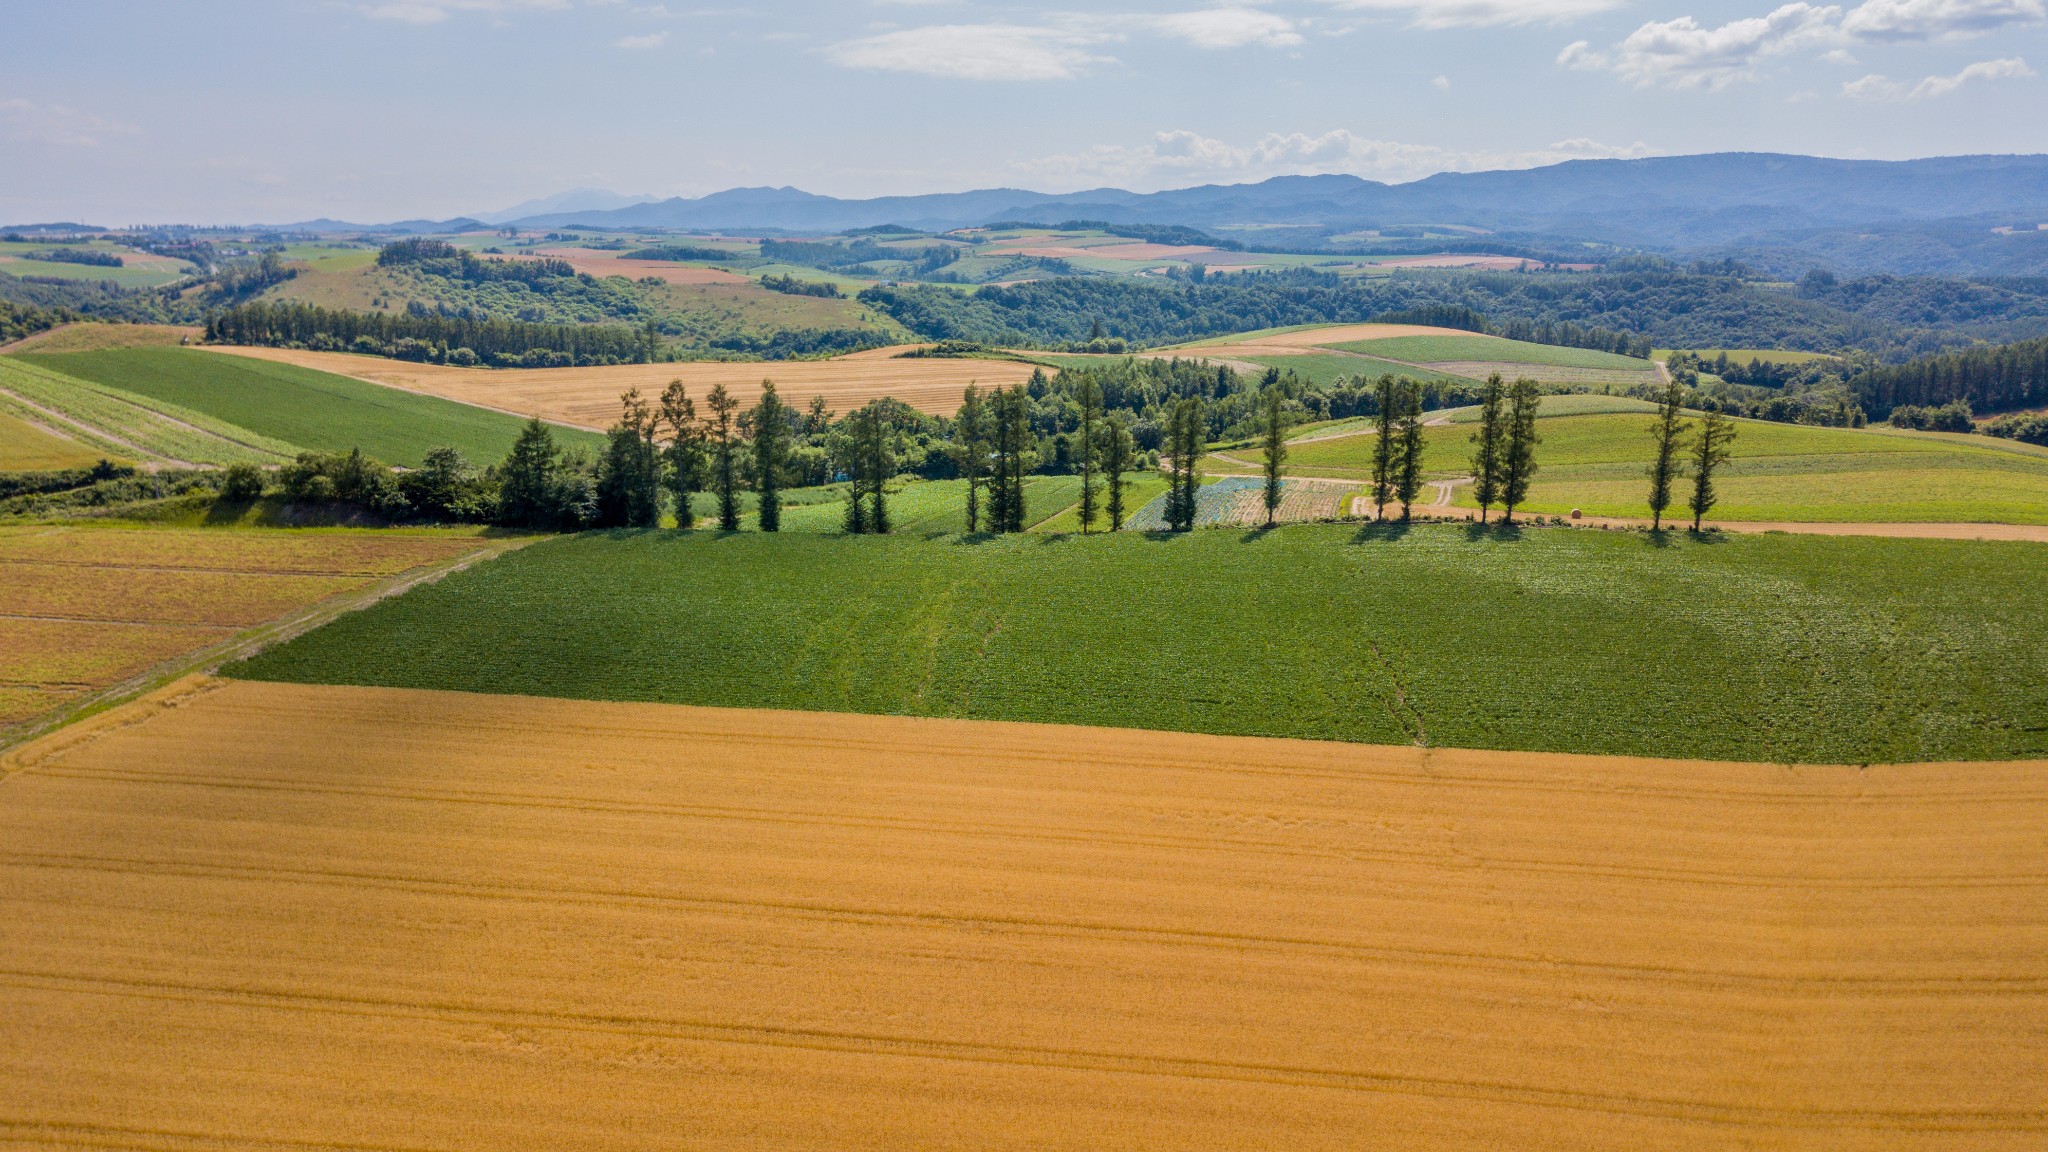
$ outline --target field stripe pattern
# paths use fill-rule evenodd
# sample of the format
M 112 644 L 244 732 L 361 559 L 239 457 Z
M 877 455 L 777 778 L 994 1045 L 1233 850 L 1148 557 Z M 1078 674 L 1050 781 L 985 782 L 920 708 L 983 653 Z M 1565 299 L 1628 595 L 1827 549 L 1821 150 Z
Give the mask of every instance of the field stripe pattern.
M 10 932 L 0 966 L 0 1139 L 16 1146 L 724 1148 L 1640 1148 L 1644 1147 L 2021 1148 L 2048 1138 L 2048 764 L 1814 768 L 1408 749 L 921 719 L 739 711 L 201 680 L 59 734 L 18 753 L 0 784 L 0 895 Z

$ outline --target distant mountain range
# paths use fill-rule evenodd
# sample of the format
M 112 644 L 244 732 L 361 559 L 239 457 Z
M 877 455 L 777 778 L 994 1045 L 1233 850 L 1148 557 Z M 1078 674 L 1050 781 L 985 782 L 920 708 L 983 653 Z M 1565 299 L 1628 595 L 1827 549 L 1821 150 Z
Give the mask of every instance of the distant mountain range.
M 524 226 L 746 228 L 833 231 L 892 223 L 925 229 L 957 228 L 1003 219 L 1097 218 L 1120 223 L 1359 226 L 1439 223 L 1522 230 L 1553 230 L 1560 221 L 1607 221 L 1685 216 L 1705 233 L 1746 231 L 1753 223 L 1827 225 L 2015 213 L 2028 219 L 2048 213 L 2048 156 L 1971 156 L 1902 161 L 1858 161 L 1769 154 L 1733 153 L 1629 160 L 1577 160 L 1537 169 L 1437 175 L 1396 186 L 1348 175 L 1288 176 L 1244 185 L 1210 185 L 1146 194 L 1108 188 L 1058 195 L 1010 189 L 849 200 L 784 188 L 740 188 L 695 199 L 676 198 L 601 209 L 581 207 L 505 219 Z

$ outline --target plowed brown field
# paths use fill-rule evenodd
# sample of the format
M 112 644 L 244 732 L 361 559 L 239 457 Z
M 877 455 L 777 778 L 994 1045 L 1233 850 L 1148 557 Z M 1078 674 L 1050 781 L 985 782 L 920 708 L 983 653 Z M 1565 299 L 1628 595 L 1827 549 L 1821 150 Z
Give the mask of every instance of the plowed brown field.
M 0 1143 L 10 1147 L 726 1149 L 2041 1148 L 2048 1131 L 2048 763 L 1819 769 L 1425 750 L 885 717 L 767 713 L 280 684 L 191 682 L 26 748 L 0 785 Z
M 480 539 L 452 536 L 36 526 L 0 529 L 0 731 L 127 680 L 164 663 L 231 639 L 241 630 L 289 615 L 331 597 L 416 568 L 477 552 L 486 546 Z
M 618 420 L 620 395 L 634 386 L 651 400 L 672 380 L 681 378 L 701 408 L 705 394 L 720 382 L 745 405 L 756 402 L 764 379 L 773 379 L 785 401 L 802 407 L 815 395 L 821 395 L 841 415 L 877 398 L 892 397 L 929 414 L 955 414 L 967 385 L 1005 386 L 1028 379 L 1034 366 L 1011 361 L 939 358 L 898 359 L 869 355 L 828 360 L 763 362 L 691 362 L 579 368 L 502 370 L 457 368 L 349 354 L 252 347 L 216 347 L 214 351 L 282 362 L 523 415 L 599 430 Z

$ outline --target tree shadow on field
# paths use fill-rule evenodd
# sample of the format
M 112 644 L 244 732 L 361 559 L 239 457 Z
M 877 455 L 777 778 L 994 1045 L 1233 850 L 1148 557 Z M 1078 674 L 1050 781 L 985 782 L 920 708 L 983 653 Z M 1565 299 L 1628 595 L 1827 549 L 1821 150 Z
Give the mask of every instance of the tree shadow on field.
M 955 546 L 982 546 L 994 543 L 998 538 L 998 534 L 984 531 L 953 534 L 952 541 Z M 938 536 L 928 537 L 928 539 L 936 539 L 943 538 L 943 533 Z
M 1673 547 L 1676 542 L 1676 535 L 1679 529 L 1668 526 L 1644 530 L 1652 548 L 1665 549 Z
M 1688 527 L 1685 532 L 1688 543 L 1710 545 L 1724 545 L 1732 542 L 1734 536 L 1719 528 L 1711 527 L 1696 531 Z
M 1176 541 L 1182 537 L 1191 534 L 1187 532 L 1180 532 L 1164 529 L 1155 529 L 1142 532 L 1143 537 L 1150 541 L 1164 543 Z
M 1240 538 L 1240 543 L 1256 543 L 1277 529 L 1278 525 L 1258 525 L 1244 532 Z
M 1395 519 L 1380 521 L 1372 521 L 1361 526 L 1351 542 L 1360 545 L 1378 542 L 1396 543 L 1406 537 L 1414 526 L 1410 523 Z
M 1483 524 L 1473 521 L 1467 523 L 1464 528 L 1464 534 L 1468 541 L 1476 542 L 1486 540 L 1512 542 L 1521 540 L 1523 535 L 1522 524 L 1499 521 Z

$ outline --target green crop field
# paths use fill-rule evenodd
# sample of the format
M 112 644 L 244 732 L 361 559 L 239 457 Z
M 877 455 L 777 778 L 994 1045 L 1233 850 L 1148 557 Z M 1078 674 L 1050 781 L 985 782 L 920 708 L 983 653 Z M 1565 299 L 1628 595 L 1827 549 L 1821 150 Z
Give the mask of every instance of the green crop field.
M 1539 400 L 1538 412 L 1540 417 L 1554 417 L 1616 413 L 1644 413 L 1656 411 L 1657 405 L 1652 402 L 1625 396 L 1617 396 L 1594 393 L 1567 393 L 1541 396 Z M 1454 423 L 1478 423 L 1481 410 L 1475 405 L 1452 410 L 1446 417 Z
M 1306 525 L 1271 532 L 1201 531 L 1180 536 L 846 537 L 818 534 L 592 533 L 536 545 L 369 608 L 226 671 L 251 678 L 691 704 L 965 717 L 1433 745 L 1799 762 L 1873 762 L 2048 756 L 2048 621 L 2036 610 L 2048 569 L 2048 545 L 1770 535 L 1694 538 L 1564 529 L 1490 530 L 1445 524 L 1388 530 Z
M 475 463 L 495 463 L 507 453 L 525 421 L 513 416 L 299 367 L 193 349 L 132 348 L 93 352 L 19 357 L 37 366 L 194 410 L 269 438 L 308 449 L 344 452 L 356 447 L 388 463 L 416 467 L 431 448 L 453 446 Z M 602 438 L 593 434 L 557 428 L 558 443 L 598 450 Z
M 1739 420 L 1732 458 L 1716 482 L 1722 498 L 1710 517 L 1728 521 L 2048 523 L 2048 459 L 1956 443 L 1868 432 Z M 1644 470 L 1651 456 L 1650 416 L 1636 412 L 1556 417 L 1539 422 L 1538 471 L 1525 511 L 1558 516 L 1577 509 L 1591 516 L 1646 517 Z M 1292 445 L 1287 464 L 1298 475 L 1368 479 L 1374 437 L 1364 434 Z M 1469 475 L 1472 423 L 1426 428 L 1425 470 L 1434 477 Z M 1257 448 L 1242 448 L 1229 454 L 1256 465 L 1264 456 Z M 1244 470 L 1212 457 L 1209 462 L 1218 472 Z M 1471 507 L 1469 488 L 1455 493 L 1460 506 Z
M 1475 334 L 1459 336 L 1441 335 L 1404 336 L 1329 345 L 1340 350 L 1416 363 L 1480 362 L 1598 369 L 1651 370 L 1651 362 L 1606 352 L 1546 345 Z
M 55 470 L 89 466 L 107 455 L 75 439 L 52 435 L 43 428 L 0 410 L 0 471 L 26 471 Z
M 1359 355 L 1310 353 L 1302 355 L 1244 355 L 1231 358 L 1292 372 L 1315 387 L 1324 388 L 1353 377 L 1363 377 L 1374 382 L 1384 375 L 1403 377 L 1420 382 L 1466 380 L 1454 374 Z
M 1156 471 L 1126 474 L 1124 505 L 1126 520 L 1167 490 L 1167 479 Z M 1031 530 L 1040 533 L 1077 533 L 1081 531 L 1078 509 L 1080 495 L 1078 479 L 1074 479 L 1068 504 L 1056 514 L 1038 522 Z M 1094 526 L 1094 531 L 1104 531 L 1108 524 L 1107 491 L 1105 486 L 1098 488 L 1098 518 Z M 1027 491 L 1027 502 L 1033 495 Z
M 53 371 L 23 356 L 0 356 L 0 410 L 34 422 L 52 421 L 62 416 L 62 430 L 95 450 L 115 458 L 143 457 L 196 464 L 274 463 L 289 459 L 298 449 L 176 403 Z M 70 360 L 69 356 L 39 358 Z

